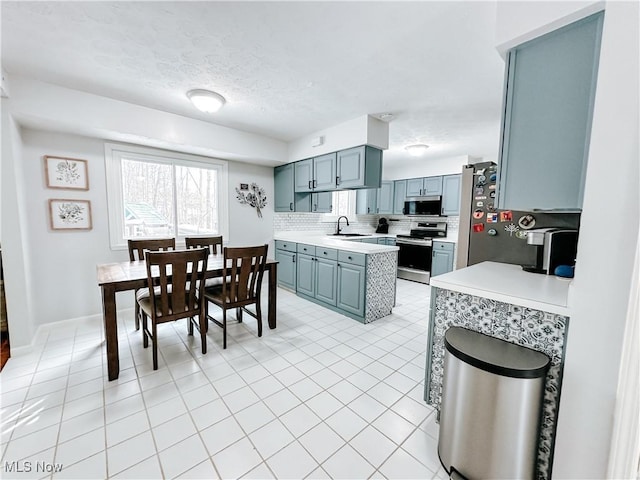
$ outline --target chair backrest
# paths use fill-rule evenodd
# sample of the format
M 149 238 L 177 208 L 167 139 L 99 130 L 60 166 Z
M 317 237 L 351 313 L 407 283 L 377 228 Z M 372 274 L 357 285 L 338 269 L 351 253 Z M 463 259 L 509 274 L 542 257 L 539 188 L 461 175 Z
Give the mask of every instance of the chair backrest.
M 172 249 L 175 249 L 175 238 L 165 238 L 163 239 L 144 239 L 136 240 L 128 239 L 128 246 L 130 261 L 141 260 L 145 258 L 145 250 L 154 251 L 160 251 Z
M 230 248 L 225 246 L 224 251 L 223 288 L 223 297 L 228 300 L 228 305 L 230 306 L 254 303 L 259 300 L 263 275 L 266 263 L 268 244 L 262 246 L 242 247 Z
M 161 252 L 146 251 L 145 256 L 147 271 L 147 279 L 152 305 L 152 315 L 166 321 L 198 315 L 202 306 L 205 274 L 207 267 L 208 252 L 206 248 L 188 250 Z M 156 285 L 160 288 L 155 289 Z
M 212 236 L 210 237 L 185 237 L 185 242 L 186 248 L 194 248 L 207 247 L 210 253 L 214 254 L 218 254 L 218 244 L 222 249 L 223 241 L 223 236 Z

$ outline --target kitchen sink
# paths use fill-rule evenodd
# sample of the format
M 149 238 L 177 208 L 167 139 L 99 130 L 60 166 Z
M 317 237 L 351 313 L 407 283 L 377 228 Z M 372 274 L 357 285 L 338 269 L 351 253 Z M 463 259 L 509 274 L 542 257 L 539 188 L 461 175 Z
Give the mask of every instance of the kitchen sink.
M 353 233 L 332 233 L 334 234 L 327 234 L 330 236 L 353 237 L 368 236 L 371 236 L 367 234 Z

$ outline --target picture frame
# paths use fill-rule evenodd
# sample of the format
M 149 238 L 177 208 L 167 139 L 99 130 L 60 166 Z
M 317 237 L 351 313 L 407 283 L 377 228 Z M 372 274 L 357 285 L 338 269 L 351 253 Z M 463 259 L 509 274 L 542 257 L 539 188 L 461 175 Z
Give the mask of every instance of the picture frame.
M 49 199 L 48 203 L 49 209 L 50 230 L 92 230 L 91 204 L 89 200 L 61 199 Z
M 88 167 L 88 163 L 86 160 L 64 157 L 44 155 L 46 187 L 53 189 L 58 189 L 81 190 L 85 191 L 89 190 Z

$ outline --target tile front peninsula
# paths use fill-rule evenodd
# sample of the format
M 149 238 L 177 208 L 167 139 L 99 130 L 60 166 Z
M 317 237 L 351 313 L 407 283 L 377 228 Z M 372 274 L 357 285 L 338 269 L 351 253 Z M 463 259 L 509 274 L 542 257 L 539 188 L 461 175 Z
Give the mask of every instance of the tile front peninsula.
M 552 276 L 523 272 L 520 266 L 488 262 L 478 264 L 436 277 L 431 280 L 431 300 L 426 368 L 425 401 L 439 410 L 442 390 L 444 351 L 444 335 L 447 329 L 453 326 L 462 327 L 542 352 L 551 359 L 551 366 L 545 380 L 545 388 L 541 426 L 538 448 L 537 480 L 550 479 L 565 352 L 565 343 L 569 322 L 569 312 L 567 301 L 570 281 Z

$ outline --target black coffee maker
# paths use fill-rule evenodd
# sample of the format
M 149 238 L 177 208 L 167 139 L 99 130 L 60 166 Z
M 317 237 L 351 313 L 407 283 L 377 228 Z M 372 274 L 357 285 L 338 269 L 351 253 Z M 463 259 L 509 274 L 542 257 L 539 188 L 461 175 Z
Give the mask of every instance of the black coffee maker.
M 389 227 L 388 222 L 387 224 L 387 219 L 383 217 L 382 216 L 379 220 L 375 233 L 379 233 L 384 234 L 388 233 Z

